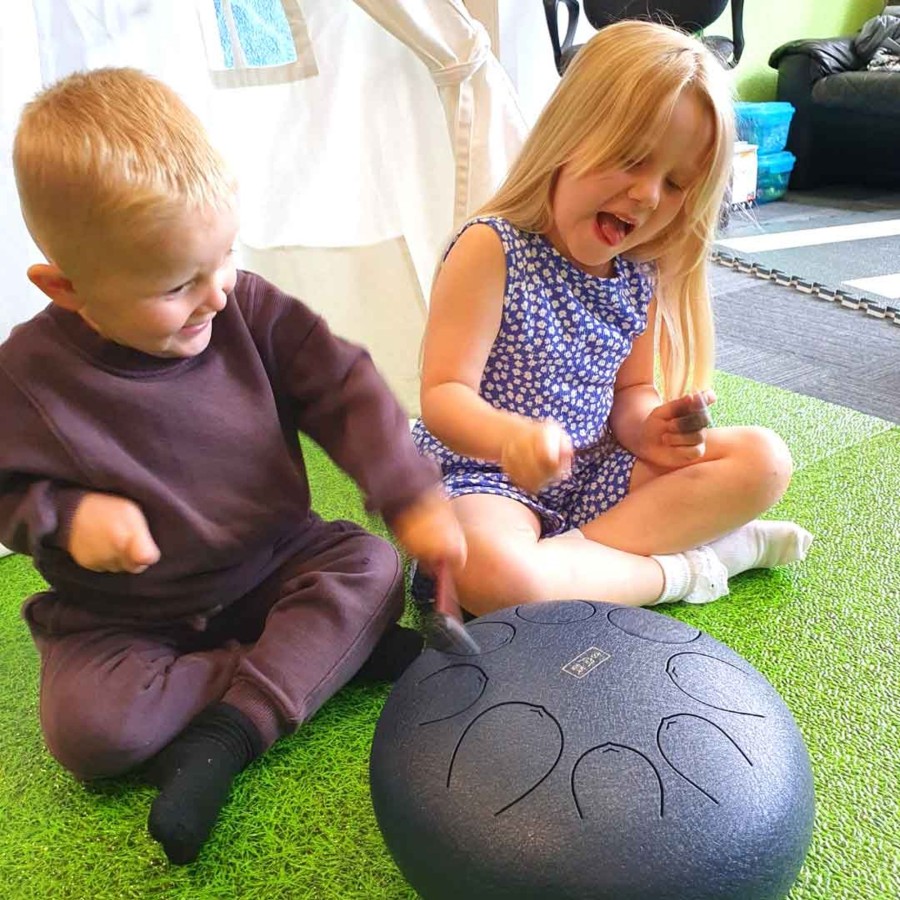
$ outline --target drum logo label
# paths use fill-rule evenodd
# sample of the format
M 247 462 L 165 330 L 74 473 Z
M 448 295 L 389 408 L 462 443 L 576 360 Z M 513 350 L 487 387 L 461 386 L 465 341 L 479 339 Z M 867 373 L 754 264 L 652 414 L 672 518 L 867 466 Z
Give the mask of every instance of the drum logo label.
M 562 671 L 576 678 L 582 678 L 589 674 L 595 668 L 610 658 L 610 654 L 597 647 L 592 646 L 582 652 L 572 660 L 562 667 Z

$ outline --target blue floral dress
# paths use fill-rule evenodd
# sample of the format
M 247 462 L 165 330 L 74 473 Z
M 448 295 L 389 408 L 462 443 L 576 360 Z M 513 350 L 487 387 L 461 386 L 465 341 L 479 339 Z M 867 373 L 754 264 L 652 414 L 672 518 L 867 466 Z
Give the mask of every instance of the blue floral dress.
M 513 498 L 533 510 L 541 520 L 542 536 L 548 537 L 584 525 L 618 503 L 627 493 L 635 457 L 617 443 L 608 426 L 617 372 L 631 350 L 634 339 L 645 331 L 654 284 L 654 268 L 619 257 L 614 260 L 615 274 L 607 279 L 587 274 L 561 255 L 542 234 L 523 232 L 502 218 L 474 218 L 462 230 L 477 222 L 487 224 L 499 234 L 506 257 L 506 287 L 500 328 L 487 360 L 478 391 L 493 407 L 537 419 L 554 419 L 569 433 L 576 451 L 571 476 L 533 496 L 513 485 L 498 465 L 457 455 L 430 434 L 420 420 L 414 424 L 413 437 L 420 451 L 440 463 L 448 497 L 482 492 Z

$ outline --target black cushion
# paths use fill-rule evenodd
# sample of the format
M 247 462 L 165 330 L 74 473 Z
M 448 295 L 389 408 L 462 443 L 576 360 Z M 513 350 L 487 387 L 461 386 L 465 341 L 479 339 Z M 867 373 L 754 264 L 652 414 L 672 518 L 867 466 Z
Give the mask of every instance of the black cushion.
M 771 55 L 769 61 L 770 67 L 778 69 L 782 61 L 788 56 L 797 54 L 808 57 L 810 61 L 812 78 L 819 78 L 841 72 L 862 69 L 865 63 L 855 54 L 852 37 L 813 40 L 798 40 L 789 42 L 776 49 Z
M 797 157 L 789 186 L 794 190 L 811 188 L 822 184 L 849 183 L 895 187 L 900 185 L 900 155 L 895 151 L 900 144 L 900 72 L 867 71 L 865 59 L 855 52 L 853 36 L 828 39 L 792 41 L 776 49 L 770 57 L 770 65 L 778 70 L 777 98 L 795 106 L 786 147 Z
M 900 73 L 884 71 L 854 71 L 835 74 L 817 81 L 812 88 L 812 98 L 814 103 L 827 107 L 851 110 L 878 116 L 891 116 L 900 117 Z

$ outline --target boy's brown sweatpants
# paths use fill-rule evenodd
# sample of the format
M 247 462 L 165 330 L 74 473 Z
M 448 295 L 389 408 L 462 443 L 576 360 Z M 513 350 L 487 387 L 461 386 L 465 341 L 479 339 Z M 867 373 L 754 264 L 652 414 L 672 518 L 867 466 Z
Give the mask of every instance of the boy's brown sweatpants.
M 66 604 L 53 590 L 32 596 L 23 610 L 41 657 L 40 718 L 47 746 L 56 759 L 81 780 L 120 774 L 150 758 L 169 742 L 207 705 L 222 700 L 238 708 L 257 725 L 266 747 L 304 722 L 357 672 L 387 628 L 399 618 L 403 607 L 402 565 L 393 545 L 351 523 L 340 521 L 317 526 L 300 555 L 294 557 L 253 590 L 208 620 L 157 627 L 101 615 Z

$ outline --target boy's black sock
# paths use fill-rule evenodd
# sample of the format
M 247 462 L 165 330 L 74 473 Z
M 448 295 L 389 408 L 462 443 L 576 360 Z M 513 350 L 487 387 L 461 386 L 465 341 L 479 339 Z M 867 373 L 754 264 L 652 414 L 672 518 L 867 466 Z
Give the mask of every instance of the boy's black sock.
M 354 677 L 352 681 L 396 681 L 423 650 L 424 639 L 418 631 L 395 624 L 384 634 L 366 661 Z
M 415 606 L 423 618 L 435 613 L 435 606 L 437 590 L 437 584 L 435 579 L 421 570 L 418 563 L 413 563 L 412 574 L 410 588 L 410 594 Z M 476 617 L 464 609 L 460 609 L 460 614 L 463 622 L 468 622 Z
M 150 834 L 161 843 L 168 858 L 173 864 L 191 863 L 198 855 L 228 797 L 234 777 L 262 752 L 262 738 L 253 723 L 236 708 L 226 703 L 216 703 L 202 712 L 168 745 L 153 760 L 147 770 L 148 778 L 161 789 L 151 808 L 148 823 Z
M 419 564 L 414 562 L 412 572 L 410 588 L 410 594 L 417 608 L 421 614 L 426 615 L 433 611 L 437 588 L 435 579 L 421 570 Z

